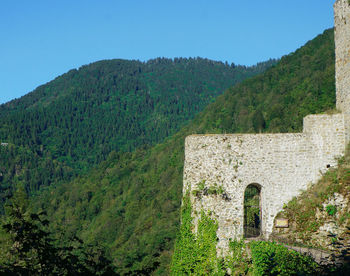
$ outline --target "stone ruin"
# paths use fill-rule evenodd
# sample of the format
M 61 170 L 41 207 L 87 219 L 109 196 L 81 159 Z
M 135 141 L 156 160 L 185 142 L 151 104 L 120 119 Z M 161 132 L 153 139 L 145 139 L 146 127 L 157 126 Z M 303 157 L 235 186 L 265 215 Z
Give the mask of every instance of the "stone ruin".
M 247 187 L 255 187 L 259 193 L 260 201 L 259 235 L 267 239 L 273 229 L 275 216 L 282 210 L 283 206 L 313 183 L 317 182 L 329 167 L 337 166 L 337 159 L 343 156 L 350 137 L 350 5 L 348 0 L 338 0 L 334 5 L 336 57 L 336 106 L 339 113 L 331 115 L 308 115 L 303 120 L 303 133 L 269 134 L 233 134 L 211 135 L 192 135 L 187 137 L 185 143 L 185 157 L 183 187 L 183 195 L 189 190 L 193 209 L 194 224 L 198 221 L 201 210 L 211 211 L 217 219 L 219 227 L 217 233 L 218 239 L 218 249 L 227 250 L 229 240 L 245 236 L 244 225 L 244 195 Z

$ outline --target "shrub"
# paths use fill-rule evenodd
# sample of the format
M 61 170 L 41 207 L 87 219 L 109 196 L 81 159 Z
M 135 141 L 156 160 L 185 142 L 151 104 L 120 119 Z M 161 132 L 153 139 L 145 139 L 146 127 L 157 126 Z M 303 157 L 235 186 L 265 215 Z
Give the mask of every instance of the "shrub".
M 326 210 L 328 214 L 329 215 L 333 216 L 335 215 L 337 211 L 337 207 L 334 205 L 328 205 L 326 206 Z
M 230 270 L 232 275 L 245 275 L 247 274 L 250 267 L 251 263 L 247 255 L 246 246 L 246 245 L 243 239 L 239 241 L 236 240 L 232 241 L 230 241 L 229 246 L 230 251 L 228 255 L 225 259 L 225 262 L 226 268 Z
M 310 256 L 306 256 L 292 250 L 288 250 L 287 248 L 282 245 L 272 242 L 258 241 L 254 241 L 249 244 L 251 251 L 253 270 L 253 275 L 257 276 L 264 275 L 311 275 L 315 274 L 318 266 L 313 260 Z

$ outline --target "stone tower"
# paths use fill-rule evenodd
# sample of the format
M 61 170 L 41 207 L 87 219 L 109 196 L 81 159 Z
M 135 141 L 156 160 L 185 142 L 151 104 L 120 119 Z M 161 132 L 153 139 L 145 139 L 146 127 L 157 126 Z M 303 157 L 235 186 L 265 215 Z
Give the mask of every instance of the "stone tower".
M 336 89 L 337 93 L 336 98 L 336 105 L 338 110 L 344 114 L 347 131 L 347 137 L 346 141 L 350 142 L 350 72 L 350 0 L 337 0 L 334 6 L 334 16 L 336 56 Z

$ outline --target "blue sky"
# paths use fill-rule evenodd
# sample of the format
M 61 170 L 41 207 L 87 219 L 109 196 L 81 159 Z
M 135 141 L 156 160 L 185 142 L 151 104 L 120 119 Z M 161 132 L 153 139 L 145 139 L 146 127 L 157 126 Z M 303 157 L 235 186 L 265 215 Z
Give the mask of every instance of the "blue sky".
M 295 50 L 328 28 L 333 27 L 333 13 L 332 6 L 335 0 L 295 0 L 291 1 L 281 0 L 159 0 L 93 0 L 0 0 L 0 103 L 19 97 L 73 68 L 99 60 L 117 58 L 146 60 L 157 57 L 200 57 L 249 65 L 272 58 L 278 58 Z

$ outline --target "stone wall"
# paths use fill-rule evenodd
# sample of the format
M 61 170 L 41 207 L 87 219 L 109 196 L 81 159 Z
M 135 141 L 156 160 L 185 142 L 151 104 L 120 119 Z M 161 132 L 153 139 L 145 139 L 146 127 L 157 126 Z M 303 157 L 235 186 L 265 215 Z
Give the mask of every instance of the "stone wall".
M 338 0 L 335 5 L 336 47 L 336 55 L 337 107 L 342 113 L 331 115 L 310 115 L 304 118 L 304 127 L 302 133 L 287 134 L 238 134 L 216 135 L 192 135 L 186 138 L 185 145 L 184 185 L 183 192 L 190 191 L 195 226 L 201 210 L 209 211 L 217 218 L 219 225 L 217 234 L 219 239 L 218 249 L 227 250 L 228 240 L 242 237 L 243 233 L 244 211 L 244 194 L 246 187 L 250 184 L 258 184 L 261 188 L 260 199 L 262 234 L 268 237 L 272 230 L 275 216 L 282 209 L 283 205 L 299 194 L 311 184 L 317 181 L 328 168 L 337 165 L 337 158 L 343 155 L 349 138 L 350 119 L 350 64 L 349 60 L 350 52 L 350 9 L 348 0 Z M 206 193 L 211 189 L 217 189 L 217 193 Z
M 337 105 L 337 109 L 341 111 L 345 114 L 347 131 L 347 142 L 350 142 L 350 74 L 350 5 L 348 0 L 337 0 L 334 6 L 334 16 L 336 56 L 336 73 Z
M 228 199 L 220 195 L 202 195 L 198 197 L 192 193 L 191 198 L 194 214 L 199 214 L 202 209 L 213 212 L 219 223 L 218 235 L 220 248 L 226 248 L 229 239 L 243 237 L 243 209 L 244 191 L 249 184 L 258 183 L 261 187 L 262 232 L 267 235 L 272 232 L 274 217 L 292 197 L 298 195 L 300 191 L 306 189 L 307 185 L 317 180 L 321 174 L 328 167 L 336 165 L 336 157 L 344 154 L 344 148 L 345 134 L 342 114 L 335 115 L 312 115 L 304 118 L 304 132 L 292 134 L 257 134 L 193 135 L 186 138 L 185 146 L 184 193 L 188 190 L 194 191 L 199 189 L 199 184 L 205 182 L 205 187 L 221 186 Z

